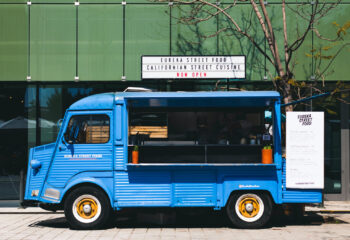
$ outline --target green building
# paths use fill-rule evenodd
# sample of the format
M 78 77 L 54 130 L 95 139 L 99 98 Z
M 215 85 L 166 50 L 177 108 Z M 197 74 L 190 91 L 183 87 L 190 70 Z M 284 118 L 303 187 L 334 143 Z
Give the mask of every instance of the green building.
M 156 3 L 148 0 L 82 0 L 78 2 L 74 0 L 33 0 L 29 2 L 22 0 L 0 0 L 0 165 L 0 200 L 10 200 L 19 199 L 20 172 L 26 170 L 28 148 L 55 141 L 57 134 L 57 121 L 63 117 L 66 108 L 75 101 L 83 97 L 100 92 L 121 91 L 130 86 L 146 87 L 161 91 L 194 91 L 213 90 L 228 91 L 237 89 L 258 90 L 274 89 L 271 79 L 277 76 L 272 66 L 260 52 L 248 41 L 229 30 L 220 32 L 231 25 L 220 15 L 194 25 L 183 24 L 178 20 L 193 10 L 194 5 L 180 5 L 164 1 Z M 335 200 L 350 200 L 349 104 L 322 99 L 297 107 L 301 110 L 318 110 L 326 112 L 325 161 L 325 198 Z M 242 80 L 228 79 L 215 80 L 201 79 L 141 79 L 141 55 L 246 55 L 246 78 Z M 328 49 L 334 55 L 340 45 L 333 44 L 319 39 L 314 31 L 309 33 L 305 42 L 297 52 L 294 71 L 296 80 L 310 82 L 329 61 L 319 62 L 315 54 L 323 48 L 323 54 L 328 54 Z M 317 26 L 321 35 L 336 36 L 338 29 L 349 21 L 350 0 L 343 0 L 336 9 L 330 12 L 323 17 Z M 261 48 L 266 48 L 267 44 L 256 18 L 250 19 L 252 8 L 248 2 L 238 2 L 228 13 L 237 19 L 238 23 L 250 29 Z M 350 81 L 350 69 L 347 62 L 350 56 L 349 48 L 344 48 L 334 60 L 323 79 L 328 89 L 334 89 L 337 81 Z M 296 31 L 308 25 L 304 19 L 296 14 L 296 10 L 306 13 L 314 8 L 314 2 L 307 0 L 299 1 L 287 0 L 287 14 L 288 38 L 296 38 Z M 283 46 L 281 1 L 269 0 L 266 6 L 278 33 L 279 45 Z M 225 8 L 232 0 L 211 1 Z M 344 35 L 344 42 L 349 42 L 349 35 Z

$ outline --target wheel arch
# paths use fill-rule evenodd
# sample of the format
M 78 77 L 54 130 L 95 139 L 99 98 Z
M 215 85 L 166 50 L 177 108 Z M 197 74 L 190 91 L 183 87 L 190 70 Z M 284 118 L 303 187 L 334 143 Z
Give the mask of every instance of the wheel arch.
M 98 184 L 98 183 L 90 181 L 81 181 L 83 182 L 73 183 L 71 184 L 66 187 L 64 192 L 63 193 L 61 203 L 61 204 L 63 207 L 68 195 L 74 190 L 84 186 L 88 186 L 93 187 L 100 190 L 108 199 L 111 207 L 113 210 L 113 199 L 106 186 Z

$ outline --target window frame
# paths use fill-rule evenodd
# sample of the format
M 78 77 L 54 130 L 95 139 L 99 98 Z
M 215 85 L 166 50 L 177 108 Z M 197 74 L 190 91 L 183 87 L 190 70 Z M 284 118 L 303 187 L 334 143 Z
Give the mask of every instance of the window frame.
M 94 114 L 77 114 L 71 115 L 68 121 L 66 126 L 65 131 L 64 131 L 62 136 L 67 143 L 71 145 L 76 145 L 99 144 L 106 144 L 110 142 L 111 136 L 111 120 L 110 116 L 106 113 L 98 113 Z M 108 128 L 109 126 L 108 135 L 108 139 L 106 142 L 100 143 L 68 143 L 69 140 L 66 139 L 66 133 L 69 127 L 69 124 L 73 117 L 78 117 L 79 116 L 90 116 L 88 117 L 95 116 L 106 116 L 108 119 L 109 123 Z
M 203 108 L 204 112 L 219 112 L 222 110 L 231 110 L 246 109 L 241 112 L 247 113 L 251 113 L 258 112 L 261 116 L 262 125 L 265 127 L 264 118 L 265 111 L 267 110 L 271 111 L 271 128 L 273 129 L 272 138 L 270 144 L 273 150 L 273 165 L 277 164 L 275 157 L 276 145 L 275 136 L 276 138 L 275 129 L 275 107 L 272 105 L 268 106 L 260 107 L 248 107 L 250 111 L 243 107 L 213 107 L 208 110 L 208 108 Z M 158 162 L 140 162 L 139 165 L 179 165 L 183 166 L 188 165 L 190 166 L 195 165 L 228 165 L 245 164 L 249 165 L 256 164 L 262 164 L 259 162 L 248 162 L 244 163 L 238 162 L 227 162 L 223 163 L 219 162 L 208 162 L 207 147 L 237 147 L 242 144 L 228 144 L 230 145 L 211 143 L 207 143 L 202 146 L 205 152 L 204 161 L 199 163 L 195 162 L 166 162 L 162 161 Z M 130 156 L 134 145 L 130 141 L 130 132 L 129 132 L 131 120 L 130 118 L 132 114 L 133 110 L 137 109 L 136 112 L 141 109 L 140 113 L 141 112 L 145 112 L 144 109 L 150 109 L 153 107 L 148 107 L 140 108 L 138 107 L 134 108 L 129 106 L 127 113 L 127 137 L 128 151 L 127 164 L 132 164 Z M 157 107 L 153 109 L 157 112 L 164 113 L 175 112 L 183 108 L 172 107 L 168 107 L 160 108 Z M 168 145 L 155 145 L 152 147 L 162 147 L 177 146 L 175 145 Z M 243 146 L 259 146 L 256 144 L 252 144 L 248 143 Z M 197 111 L 202 109 L 198 108 L 195 108 Z M 195 144 L 190 146 L 200 146 Z M 192 108 L 187 108 L 192 110 L 191 113 L 194 109 Z M 163 141 L 165 142 L 169 141 L 169 139 Z M 259 145 L 263 146 L 263 142 Z M 167 119 L 168 124 L 170 119 Z M 139 147 L 142 147 L 142 143 Z M 181 145 L 178 146 L 181 147 Z

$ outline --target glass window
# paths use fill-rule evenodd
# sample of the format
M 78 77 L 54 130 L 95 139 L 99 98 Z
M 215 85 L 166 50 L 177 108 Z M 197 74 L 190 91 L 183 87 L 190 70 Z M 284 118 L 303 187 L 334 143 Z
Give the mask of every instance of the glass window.
M 33 3 L 42 3 L 46 4 L 59 3 L 57 2 L 62 3 L 71 3 L 73 5 L 75 1 L 76 0 L 59 0 L 61 1 L 53 0 L 32 0 Z
M 198 5 L 192 4 L 176 5 L 172 8 L 171 29 L 172 33 L 171 46 L 172 55 L 217 55 L 217 20 L 215 16 L 205 21 L 197 20 L 208 18 L 213 10 L 211 7 L 203 7 L 203 9 L 197 12 Z M 195 20 L 187 20 L 193 18 Z
M 79 48 L 78 55 L 78 73 L 80 80 L 96 80 L 100 81 L 107 80 L 121 80 L 121 76 L 123 75 L 123 34 L 122 5 L 115 5 L 105 4 L 103 5 L 83 5 L 79 6 L 79 31 L 78 44 Z
M 71 5 L 41 4 L 33 4 L 30 11 L 31 17 L 30 50 L 30 72 L 32 80 L 47 81 L 61 81 L 66 80 L 73 81 L 76 73 L 76 9 L 73 4 Z
M 109 132 L 110 126 L 109 122 L 110 122 L 108 115 L 78 115 L 71 117 L 67 129 L 64 135 L 65 139 L 68 143 L 81 144 L 86 144 L 107 143 L 109 140 Z
M 293 52 L 292 58 L 290 62 L 290 66 L 294 75 L 293 78 L 300 81 L 310 80 L 312 73 L 312 60 L 310 56 L 313 50 L 312 34 L 311 30 L 306 37 L 304 42 L 297 51 Z M 301 36 L 308 27 L 308 21 L 294 12 L 299 12 L 304 14 L 311 13 L 312 9 L 312 4 L 288 4 L 286 7 L 287 34 L 288 42 L 291 44 L 301 37 Z M 285 59 L 284 54 L 280 54 L 284 51 L 284 42 L 283 21 L 278 21 L 278 19 L 282 19 L 281 5 L 270 5 L 267 10 L 272 22 L 277 43 L 283 66 L 285 63 Z M 267 75 L 268 79 L 272 79 L 278 75 L 273 65 L 266 59 Z M 266 41 L 266 50 L 269 56 L 272 56 Z M 261 26 L 257 22 L 258 30 L 261 34 Z M 246 69 L 249 69 L 248 65 Z M 249 63 L 250 60 L 246 61 Z
M 40 144 L 44 144 L 51 143 L 56 141 L 57 135 L 59 130 L 57 126 L 57 121 L 63 117 L 64 113 L 62 106 L 63 99 L 62 92 L 62 87 L 59 85 L 45 85 L 39 88 L 39 94 L 40 114 L 38 117 L 40 129 Z
M 25 81 L 27 75 L 28 45 L 28 14 L 27 5 L 13 4 L 1 4 L 0 9 L 0 76 L 0 80 L 8 81 L 13 80 Z
M 333 42 L 322 40 L 314 33 L 314 44 L 313 48 L 314 52 L 314 75 L 318 77 L 322 75 L 320 79 L 336 81 L 349 80 L 349 69 L 348 64 L 350 47 L 343 47 L 350 42 L 350 34 L 347 34 L 339 32 L 340 36 L 342 37 L 339 41 Z M 338 31 L 342 27 L 346 29 L 346 26 L 349 22 L 350 4 L 342 4 L 330 13 L 333 14 L 327 14 L 320 19 L 315 27 L 323 37 L 332 39 L 336 38 Z M 326 7 L 332 6 L 328 3 Z
M 30 132 L 35 130 L 35 120 L 29 119 L 29 113 L 32 109 L 31 103 L 29 102 L 27 97 L 30 93 L 31 89 L 27 84 L 18 84 L 14 85 L 10 84 L 0 84 L 0 104 L 1 108 L 0 117 L 0 162 L 1 166 L 0 171 L 0 188 L 1 192 L 0 196 L 0 200 L 10 200 L 19 198 L 20 171 L 25 169 L 27 165 L 28 147 L 28 140 Z
M 219 55 L 246 55 L 246 80 L 262 80 L 265 73 L 265 58 L 251 42 L 236 31 L 234 26 L 227 17 L 220 13 L 219 18 L 218 30 L 221 31 L 218 37 L 219 39 Z M 252 7 L 250 5 L 244 4 L 238 4 L 226 11 L 236 20 L 238 25 L 245 31 L 252 35 L 259 46 L 264 50 L 265 38 L 262 32 L 258 19 L 254 17 L 250 20 Z
M 12 0 L 11 3 L 25 3 L 28 1 L 26 0 Z M 0 0 L 0 3 L 8 3 L 11 1 L 5 0 Z
M 138 5 L 126 4 L 125 23 L 125 70 L 126 80 L 140 80 L 141 76 L 141 55 L 169 55 L 170 51 L 170 41 L 169 37 L 170 21 L 170 17 L 167 12 L 169 9 L 168 5 L 154 5 L 150 4 Z
M 111 3 L 120 3 L 124 0 L 81 0 L 78 2 L 83 3 L 96 3 L 100 4 Z M 128 3 L 129 5 L 129 2 Z
M 325 119 L 325 132 L 324 147 L 325 145 L 324 154 L 324 165 L 325 172 L 324 187 L 324 193 L 328 194 L 332 194 L 341 193 L 342 184 L 341 179 L 342 174 L 341 163 L 341 109 L 339 101 L 331 96 L 324 98 L 317 98 L 312 101 L 312 111 L 323 111 Z

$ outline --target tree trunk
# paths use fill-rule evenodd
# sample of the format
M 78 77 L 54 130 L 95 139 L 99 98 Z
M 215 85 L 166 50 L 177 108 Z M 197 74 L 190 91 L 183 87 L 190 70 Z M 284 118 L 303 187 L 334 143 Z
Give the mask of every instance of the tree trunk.
M 288 83 L 289 77 L 290 76 L 286 75 L 282 77 L 281 84 L 282 95 L 284 104 L 287 104 L 292 102 L 293 100 L 291 88 L 291 85 Z M 292 111 L 293 111 L 293 105 L 290 105 L 285 107 L 285 112 Z

